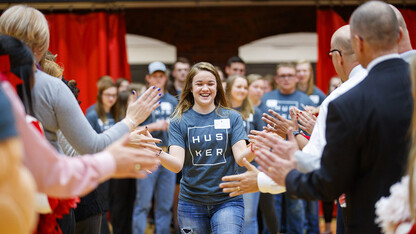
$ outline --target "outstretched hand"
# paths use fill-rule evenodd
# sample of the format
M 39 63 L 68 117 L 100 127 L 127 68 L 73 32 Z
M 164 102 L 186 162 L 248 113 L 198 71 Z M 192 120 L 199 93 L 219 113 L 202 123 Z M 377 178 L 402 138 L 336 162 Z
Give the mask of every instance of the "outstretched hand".
M 243 161 L 245 167 L 248 170 L 244 173 L 236 175 L 226 176 L 222 177 L 222 181 L 226 181 L 218 186 L 222 188 L 224 193 L 230 193 L 231 197 L 237 196 L 245 193 L 249 193 L 258 192 L 259 190 L 257 183 L 257 176 L 259 172 L 256 167 L 251 164 L 244 158 Z
M 129 142 L 129 135 L 126 135 L 106 148 L 105 151 L 109 152 L 113 157 L 116 163 L 116 170 L 114 174 L 113 173 L 113 178 L 145 178 L 147 175 L 145 171 L 152 171 L 156 170 L 159 164 L 159 160 L 157 157 L 158 153 L 155 152 L 155 150 L 150 150 L 147 148 L 133 148 L 128 146 Z
M 150 150 L 155 150 L 153 151 L 158 152 L 162 149 L 158 148 L 155 143 L 161 143 L 161 139 L 154 138 L 150 135 L 148 135 L 148 132 L 146 127 L 138 127 L 137 129 L 130 133 L 130 141 L 128 142 L 128 146 L 135 148 L 147 148 Z
M 156 88 L 153 86 L 148 89 L 137 99 L 138 95 L 137 92 L 133 91 L 133 95 L 130 96 L 130 101 L 126 112 L 126 116 L 129 120 L 134 122 L 130 124 L 136 125 L 134 127 L 138 125 L 147 119 L 147 118 L 161 103 L 157 101 L 161 97 L 160 89 Z
M 268 149 L 264 148 L 260 148 L 256 154 L 256 162 L 260 164 L 259 170 L 263 172 L 275 181 L 279 185 L 285 186 L 285 179 L 287 174 L 293 169 L 297 168 L 297 161 L 295 158 L 294 154 L 298 148 L 296 141 L 292 132 L 291 128 L 287 131 L 288 137 L 288 141 L 286 141 L 273 137 L 262 132 L 255 133 L 258 139 L 256 139 L 264 145 L 269 147 Z

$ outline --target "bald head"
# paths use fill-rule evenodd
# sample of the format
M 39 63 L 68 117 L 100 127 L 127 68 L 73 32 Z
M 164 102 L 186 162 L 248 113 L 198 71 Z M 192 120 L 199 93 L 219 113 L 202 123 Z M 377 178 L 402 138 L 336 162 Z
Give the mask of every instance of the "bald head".
M 331 39 L 331 46 L 332 48 L 336 48 L 342 51 L 342 54 L 345 55 L 353 54 L 354 53 L 352 47 L 350 39 L 350 27 L 349 25 L 345 25 L 338 29 L 333 35 Z
M 400 35 L 399 25 L 395 14 L 391 7 L 386 3 L 379 1 L 369 1 L 358 7 L 353 13 L 350 20 L 351 33 L 358 36 L 365 41 L 374 49 L 381 50 L 386 49 L 390 50 L 396 46 Z
M 412 50 L 412 47 L 410 37 L 405 20 L 404 20 L 403 16 L 399 10 L 394 6 L 390 4 L 389 5 L 393 10 L 396 16 L 398 23 L 400 27 L 403 31 L 403 36 L 399 43 L 399 45 L 398 52 L 401 53 Z
M 400 11 L 394 6 L 390 4 L 389 5 L 394 12 L 398 21 L 399 25 L 403 30 L 407 30 L 407 26 L 403 17 Z

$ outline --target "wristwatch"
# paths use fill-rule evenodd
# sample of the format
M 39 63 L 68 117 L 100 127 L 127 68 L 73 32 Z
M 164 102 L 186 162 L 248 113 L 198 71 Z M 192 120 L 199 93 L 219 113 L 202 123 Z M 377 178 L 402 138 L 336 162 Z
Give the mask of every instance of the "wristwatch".
M 292 132 L 295 137 L 300 134 L 302 133 L 299 131 L 294 131 Z

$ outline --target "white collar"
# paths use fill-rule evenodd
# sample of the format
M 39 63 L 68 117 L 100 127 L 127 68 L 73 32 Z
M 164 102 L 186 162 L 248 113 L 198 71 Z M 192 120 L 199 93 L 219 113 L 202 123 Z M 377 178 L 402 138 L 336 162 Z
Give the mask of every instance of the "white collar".
M 400 54 L 400 57 L 406 61 L 408 63 L 410 63 L 414 56 L 416 56 L 416 50 L 411 50 L 404 52 Z
M 349 80 L 354 79 L 356 78 L 356 74 L 360 73 L 364 71 L 368 71 L 364 68 L 359 64 L 360 65 L 355 66 L 351 71 L 349 75 L 348 81 Z

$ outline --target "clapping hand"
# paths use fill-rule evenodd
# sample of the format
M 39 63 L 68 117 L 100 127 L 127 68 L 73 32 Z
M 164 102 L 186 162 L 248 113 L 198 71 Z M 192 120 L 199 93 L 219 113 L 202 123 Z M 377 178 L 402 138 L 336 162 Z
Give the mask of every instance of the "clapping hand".
M 297 125 L 296 123 L 281 116 L 277 113 L 274 111 L 270 109 L 269 112 L 271 115 L 264 113 L 263 114 L 262 120 L 266 122 L 269 125 L 265 127 L 264 126 L 264 130 L 275 133 L 282 137 L 282 138 L 286 138 L 286 135 L 287 131 L 290 127 L 293 129 L 297 129 Z
M 295 158 L 294 154 L 298 148 L 295 138 L 290 127 L 287 132 L 288 136 L 288 141 L 283 140 L 271 135 L 264 132 L 254 131 L 254 130 L 250 132 L 254 135 L 250 138 L 252 138 L 261 145 L 256 152 L 256 162 L 260 164 L 259 170 L 263 172 L 275 181 L 279 185 L 285 186 L 285 179 L 287 174 L 293 169 L 297 168 L 297 161 Z
M 299 121 L 299 128 L 309 134 L 312 134 L 313 129 L 315 125 L 317 117 L 311 113 L 303 111 L 300 111 L 297 116 L 297 120 Z

